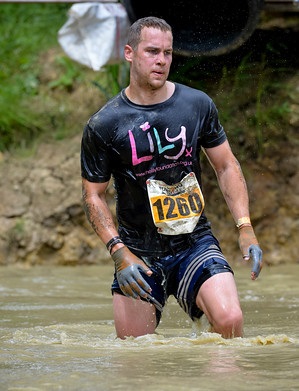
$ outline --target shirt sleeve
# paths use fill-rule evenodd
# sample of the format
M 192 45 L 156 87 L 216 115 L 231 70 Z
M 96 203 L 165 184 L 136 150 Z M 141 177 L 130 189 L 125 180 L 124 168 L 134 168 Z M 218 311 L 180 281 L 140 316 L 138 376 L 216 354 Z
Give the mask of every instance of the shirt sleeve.
M 95 124 L 90 120 L 86 125 L 84 129 L 81 144 L 81 176 L 91 182 L 97 182 L 102 183 L 110 181 L 111 175 L 109 153 L 107 146 L 103 141 L 99 134 L 99 132 L 95 130 Z
M 210 148 L 215 147 L 222 144 L 227 138 L 224 129 L 219 120 L 217 108 L 212 100 L 210 100 L 209 113 L 204 129 L 203 136 L 201 142 L 202 147 L 206 148 Z

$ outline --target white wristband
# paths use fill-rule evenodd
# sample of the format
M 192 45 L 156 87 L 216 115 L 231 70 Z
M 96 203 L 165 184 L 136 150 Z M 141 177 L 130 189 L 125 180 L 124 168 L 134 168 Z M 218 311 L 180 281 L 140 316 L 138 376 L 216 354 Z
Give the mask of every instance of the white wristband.
M 244 225 L 247 224 L 245 225 L 251 226 L 251 222 L 249 217 L 241 217 L 243 218 L 239 218 L 237 221 L 236 227 L 239 228 Z

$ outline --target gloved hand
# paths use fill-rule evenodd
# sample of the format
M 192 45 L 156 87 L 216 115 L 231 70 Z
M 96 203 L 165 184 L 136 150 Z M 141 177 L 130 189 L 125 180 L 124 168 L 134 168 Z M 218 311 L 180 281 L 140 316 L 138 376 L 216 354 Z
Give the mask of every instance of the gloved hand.
M 151 276 L 153 272 L 149 269 L 143 261 L 137 257 L 126 247 L 122 247 L 114 252 L 112 255 L 112 259 L 114 260 L 115 264 L 116 276 L 120 287 L 122 291 L 126 296 L 136 298 L 140 297 L 147 298 L 149 293 L 151 292 L 151 287 L 145 280 L 142 276 L 140 272 L 141 271 L 145 273 L 149 276 Z
M 245 261 L 249 260 L 251 258 L 253 263 L 251 271 L 251 279 L 254 280 L 257 278 L 262 268 L 262 251 L 259 245 L 253 230 L 252 226 L 239 227 L 239 246 L 241 250 L 243 257 Z

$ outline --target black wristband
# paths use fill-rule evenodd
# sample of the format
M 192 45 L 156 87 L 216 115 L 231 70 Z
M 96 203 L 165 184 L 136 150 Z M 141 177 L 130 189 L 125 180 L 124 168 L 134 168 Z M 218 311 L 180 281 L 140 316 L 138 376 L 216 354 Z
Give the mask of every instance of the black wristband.
M 119 236 L 115 236 L 117 237 L 113 237 L 111 240 L 110 239 L 106 245 L 106 247 L 110 254 L 111 254 L 111 251 L 114 246 L 115 245 L 119 243 L 123 243 L 123 242 Z

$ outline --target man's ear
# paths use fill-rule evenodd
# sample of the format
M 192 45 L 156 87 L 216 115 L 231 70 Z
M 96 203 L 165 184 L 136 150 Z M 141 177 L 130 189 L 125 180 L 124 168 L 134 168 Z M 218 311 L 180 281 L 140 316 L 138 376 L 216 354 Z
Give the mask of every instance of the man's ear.
M 127 61 L 130 62 L 132 61 L 133 50 L 131 46 L 129 45 L 125 45 L 124 50 L 124 56 Z

